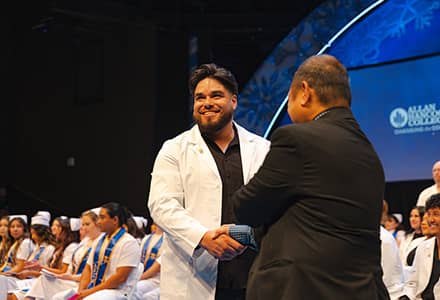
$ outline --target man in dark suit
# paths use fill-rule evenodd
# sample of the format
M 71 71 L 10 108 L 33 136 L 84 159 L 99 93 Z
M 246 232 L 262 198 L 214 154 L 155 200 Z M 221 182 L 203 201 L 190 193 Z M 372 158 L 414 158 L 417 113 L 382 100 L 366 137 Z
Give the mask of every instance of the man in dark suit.
M 310 57 L 299 67 L 293 79 L 289 93 L 288 112 L 295 124 L 277 129 L 273 134 L 271 148 L 262 166 L 250 182 L 235 193 L 233 197 L 235 215 L 241 223 L 256 226 L 264 226 L 266 231 L 261 243 L 261 249 L 250 271 L 247 289 L 247 299 L 366 299 L 390 299 L 382 280 L 379 232 L 384 186 L 384 175 L 381 163 L 373 147 L 359 126 L 350 109 L 351 95 L 346 68 L 335 58 L 328 55 Z

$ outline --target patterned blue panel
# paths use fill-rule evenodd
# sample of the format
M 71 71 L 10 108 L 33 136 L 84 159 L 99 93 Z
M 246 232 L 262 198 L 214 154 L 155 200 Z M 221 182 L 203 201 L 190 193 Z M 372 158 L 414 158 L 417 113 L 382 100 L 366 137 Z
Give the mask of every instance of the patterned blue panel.
M 385 62 L 434 53 L 435 52 L 440 52 L 440 34 L 440 1 L 436 0 L 395 0 L 391 1 L 387 1 L 363 20 L 352 27 L 349 31 L 336 41 L 328 53 L 337 57 L 349 68 Z
M 369 0 L 330 0 L 318 7 L 295 28 L 289 34 L 275 49 L 256 72 L 253 77 L 246 85 L 240 95 L 239 105 L 235 114 L 235 119 L 241 124 L 258 134 L 263 135 L 274 115 L 287 94 L 292 76 L 297 67 L 308 57 L 317 53 L 329 40 L 335 34 L 357 15 L 375 1 Z

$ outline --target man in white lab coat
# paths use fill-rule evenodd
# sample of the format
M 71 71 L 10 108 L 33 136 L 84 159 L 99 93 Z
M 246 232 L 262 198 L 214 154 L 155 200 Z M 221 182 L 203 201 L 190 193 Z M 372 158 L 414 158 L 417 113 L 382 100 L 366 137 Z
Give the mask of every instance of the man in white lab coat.
M 177 299 L 205 300 L 222 299 L 244 299 L 248 271 L 255 255 L 251 251 L 228 236 L 219 234 L 220 225 L 236 223 L 230 200 L 232 193 L 250 179 L 262 163 L 269 148 L 268 141 L 245 130 L 233 121 L 233 114 L 237 106 L 238 87 L 234 76 L 227 70 L 212 64 L 205 64 L 196 69 L 192 74 L 189 83 L 190 92 L 194 99 L 193 116 L 197 124 L 189 130 L 164 143 L 156 159 L 153 170 L 148 205 L 152 216 L 156 222 L 164 231 L 163 253 L 161 261 L 160 300 Z

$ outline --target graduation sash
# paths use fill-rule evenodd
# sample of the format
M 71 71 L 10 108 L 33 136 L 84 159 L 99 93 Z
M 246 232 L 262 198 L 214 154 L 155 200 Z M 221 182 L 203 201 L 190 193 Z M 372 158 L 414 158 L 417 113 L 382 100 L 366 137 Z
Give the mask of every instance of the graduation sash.
M 89 283 L 88 288 L 89 289 L 100 284 L 101 283 L 109 262 L 109 259 L 115 246 L 120 239 L 126 232 L 124 228 L 120 228 L 118 232 L 113 236 L 109 242 L 101 259 L 100 258 L 101 249 L 104 241 L 107 237 L 105 234 L 99 241 L 94 252 L 93 263 L 92 268 L 93 266 L 91 282 Z
M 6 272 L 12 269 L 12 268 L 14 264 L 14 258 L 15 252 L 16 252 L 19 245 L 18 241 L 15 241 L 8 252 L 8 256 L 5 262 L 0 268 L 0 272 Z
M 45 248 L 45 247 L 40 246 L 37 253 L 34 257 L 33 260 L 39 261 L 37 260 L 39 260 L 41 255 L 43 252 Z
M 77 270 L 75 270 L 76 268 L 75 264 L 72 273 L 77 275 L 82 273 L 83 270 L 87 262 L 89 254 L 90 254 L 92 248 L 90 247 L 89 247 L 80 260 L 80 262 Z M 72 263 L 74 260 L 74 256 L 76 252 L 79 248 L 73 253 L 72 258 Z
M 144 265 L 144 272 L 150 268 L 153 264 L 157 257 L 157 254 L 161 246 L 163 239 L 163 234 L 160 238 L 152 248 L 148 257 L 146 256 L 147 250 L 152 238 L 153 234 L 151 234 L 147 239 L 144 244 L 142 251 L 141 261 Z

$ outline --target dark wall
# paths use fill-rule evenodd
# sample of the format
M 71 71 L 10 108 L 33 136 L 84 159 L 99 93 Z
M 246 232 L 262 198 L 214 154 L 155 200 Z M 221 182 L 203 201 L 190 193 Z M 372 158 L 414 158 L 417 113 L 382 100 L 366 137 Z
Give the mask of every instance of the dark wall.
M 416 181 L 392 182 L 386 184 L 385 194 L 385 198 L 389 205 L 389 213 L 401 213 L 403 216 L 403 224 L 406 229 L 409 229 L 409 215 L 412 208 L 416 205 L 420 192 L 424 189 L 434 184 L 433 180 L 420 180 Z
M 107 201 L 118 201 L 125 204 L 137 214 L 146 214 L 147 176 L 155 154 L 153 148 L 155 113 L 155 40 L 154 25 L 132 26 L 117 24 L 107 24 L 100 26 L 89 25 L 73 28 L 48 28 L 46 32 L 38 30 L 26 31 L 13 56 L 13 106 L 10 110 L 14 117 L 9 127 L 13 137 L 11 143 L 14 147 L 8 174 L 9 192 L 8 196 L 10 212 L 27 210 L 30 215 L 33 209 L 48 206 L 52 211 L 73 215 Z M 75 166 L 67 167 L 67 160 L 71 156 L 75 161 Z
M 1 49 L 2 74 L 7 78 L 0 107 L 0 123 L 2 130 L 0 165 L 0 211 L 6 198 L 11 212 L 33 213 L 38 209 L 48 209 L 57 214 L 77 215 L 83 210 L 108 201 L 121 201 L 137 214 L 145 214 L 151 168 L 156 154 L 164 140 L 172 137 L 188 128 L 191 122 L 191 104 L 186 85 L 189 71 L 188 60 L 188 30 L 178 27 L 149 24 L 137 25 L 103 21 L 83 20 L 58 24 L 56 19 L 49 26 L 35 27 L 37 20 L 31 16 L 34 8 L 23 11 L 17 3 L 16 6 L 2 22 L 2 35 L 6 41 Z M 427 181 L 387 183 L 385 197 L 390 205 L 390 212 L 403 212 L 406 224 L 410 208 L 415 204 L 419 192 L 433 182 Z M 235 70 L 240 70 L 241 64 L 227 65 L 226 58 L 231 55 L 220 48 L 215 52 L 220 43 L 211 37 L 209 33 L 199 36 L 199 62 L 214 61 Z M 75 158 L 75 167 L 66 166 L 68 157 Z M 8 186 L 6 196 L 1 188 Z M 238 62 L 238 57 L 229 61 Z M 249 48 L 249 58 L 253 55 Z
M 161 28 L 157 29 L 156 39 L 157 49 L 155 74 L 156 84 L 156 92 L 157 96 L 155 117 L 155 133 L 154 140 L 155 152 L 157 152 L 164 141 L 173 137 L 190 127 L 192 118 L 192 101 L 189 97 L 187 84 L 189 72 L 188 55 L 188 34 L 181 30 L 176 30 Z

